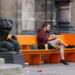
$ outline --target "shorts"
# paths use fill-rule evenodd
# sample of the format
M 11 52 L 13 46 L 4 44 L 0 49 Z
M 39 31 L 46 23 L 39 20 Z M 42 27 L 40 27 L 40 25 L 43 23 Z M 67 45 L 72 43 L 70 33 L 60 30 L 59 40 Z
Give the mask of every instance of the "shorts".
M 58 49 L 60 44 L 58 43 L 58 39 L 60 38 L 55 38 L 57 39 L 53 39 L 50 41 L 46 43 L 50 43 L 54 48 Z

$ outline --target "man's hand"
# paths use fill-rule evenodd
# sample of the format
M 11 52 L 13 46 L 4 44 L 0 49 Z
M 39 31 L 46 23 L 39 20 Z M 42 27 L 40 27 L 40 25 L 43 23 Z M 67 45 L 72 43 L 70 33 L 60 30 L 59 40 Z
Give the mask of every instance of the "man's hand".
M 55 36 L 54 34 L 50 36 L 49 41 L 56 38 L 56 34 Z
M 52 37 L 55 37 L 55 34 L 52 34 Z
M 49 41 L 55 38 L 56 37 L 51 37 L 47 39 L 49 39 Z

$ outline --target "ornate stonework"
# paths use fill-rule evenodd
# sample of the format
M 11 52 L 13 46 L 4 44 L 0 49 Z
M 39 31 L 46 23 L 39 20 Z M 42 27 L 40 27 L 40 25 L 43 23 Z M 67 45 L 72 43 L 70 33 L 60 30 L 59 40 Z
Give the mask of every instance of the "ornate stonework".
M 56 2 L 72 2 L 74 0 L 53 0 Z
M 63 24 L 65 28 L 66 26 L 66 29 L 65 30 L 68 28 L 69 30 L 70 32 L 71 27 L 74 26 L 75 26 L 75 0 L 0 0 L 0 16 L 2 17 L 6 17 L 10 18 L 13 22 L 14 23 L 12 32 L 10 33 L 15 34 L 21 34 L 22 32 L 26 33 L 27 32 L 33 32 L 31 31 L 35 32 L 36 31 L 42 26 L 43 22 L 50 22 L 52 26 L 50 27 L 54 27 L 56 24 L 56 22 L 58 27 L 59 26 L 62 28 Z M 57 22 L 61 22 L 59 21 L 63 22 L 62 26 L 61 24 L 59 25 L 58 24 Z M 59 28 L 55 31 L 59 30 L 59 33 L 61 29 Z M 65 23 L 70 23 L 69 25 L 67 24 L 68 25 L 64 24 Z M 56 14 L 58 14 L 58 16 L 58 17 L 57 19 Z M 58 10 L 58 13 L 57 12 L 56 10 Z M 67 27 L 68 26 L 69 26 L 69 28 Z M 68 31 L 66 31 L 64 31 L 66 32 Z

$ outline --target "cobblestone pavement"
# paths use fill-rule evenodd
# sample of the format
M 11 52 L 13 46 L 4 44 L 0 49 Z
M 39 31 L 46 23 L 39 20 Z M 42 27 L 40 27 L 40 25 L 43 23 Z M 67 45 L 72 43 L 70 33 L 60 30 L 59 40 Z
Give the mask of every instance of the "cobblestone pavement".
M 71 63 L 69 61 L 69 65 L 57 64 L 49 64 L 39 65 L 25 66 L 25 68 L 23 70 L 23 75 L 42 75 L 40 74 L 45 75 L 75 75 L 75 62 Z M 42 70 L 42 72 L 37 72 L 38 70 Z

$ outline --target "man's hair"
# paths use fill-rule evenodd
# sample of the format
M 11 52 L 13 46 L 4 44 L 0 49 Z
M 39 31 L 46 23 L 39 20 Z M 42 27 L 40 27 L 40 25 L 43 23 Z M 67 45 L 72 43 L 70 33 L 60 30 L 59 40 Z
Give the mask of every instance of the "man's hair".
M 43 28 L 48 26 L 49 25 L 51 24 L 49 23 L 44 23 L 42 27 Z

